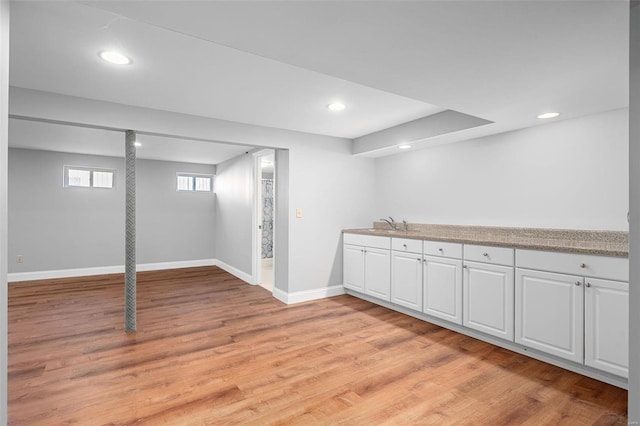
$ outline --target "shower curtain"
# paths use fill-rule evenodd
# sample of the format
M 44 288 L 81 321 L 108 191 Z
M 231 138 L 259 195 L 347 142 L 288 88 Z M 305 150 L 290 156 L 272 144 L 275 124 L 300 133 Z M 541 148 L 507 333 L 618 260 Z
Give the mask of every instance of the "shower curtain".
M 262 259 L 273 258 L 273 179 L 262 179 L 263 208 L 262 217 L 263 215 L 262 224 Z

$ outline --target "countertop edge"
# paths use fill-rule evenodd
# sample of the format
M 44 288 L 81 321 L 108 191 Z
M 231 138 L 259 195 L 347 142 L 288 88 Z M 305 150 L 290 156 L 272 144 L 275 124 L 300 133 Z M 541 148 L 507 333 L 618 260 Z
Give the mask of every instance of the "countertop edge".
M 576 241 L 572 244 L 564 244 L 560 241 L 548 242 L 531 242 L 523 243 L 506 239 L 476 238 L 452 237 L 439 235 L 435 235 L 413 231 L 399 231 L 375 230 L 363 228 L 361 229 L 343 229 L 342 233 L 377 236 L 383 237 L 412 239 L 470 244 L 525 249 L 550 251 L 572 253 L 577 253 L 615 257 L 628 257 L 628 251 L 621 248 L 593 247 L 588 247 L 580 244 L 594 244 L 593 242 L 583 241 Z

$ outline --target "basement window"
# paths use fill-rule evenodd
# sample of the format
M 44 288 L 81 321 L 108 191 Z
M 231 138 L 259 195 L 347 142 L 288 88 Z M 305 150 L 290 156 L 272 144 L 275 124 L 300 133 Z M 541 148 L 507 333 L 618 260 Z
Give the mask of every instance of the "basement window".
M 176 173 L 177 179 L 177 191 L 192 192 L 213 192 L 213 175 L 186 173 L 178 172 Z
M 114 182 L 115 170 L 111 169 L 94 168 L 79 166 L 64 166 L 64 187 L 105 188 L 110 189 L 114 187 Z

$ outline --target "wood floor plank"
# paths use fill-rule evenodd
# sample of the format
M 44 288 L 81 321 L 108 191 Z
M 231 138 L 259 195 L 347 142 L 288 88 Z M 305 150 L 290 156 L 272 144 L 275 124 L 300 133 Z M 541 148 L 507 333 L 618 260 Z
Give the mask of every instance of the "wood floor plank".
M 9 285 L 9 425 L 42 425 L 65 424 L 97 425 L 162 424 L 175 425 L 298 424 L 392 425 L 501 424 L 587 424 L 614 425 L 626 423 L 626 391 L 346 295 L 286 307 L 263 288 L 246 284 L 215 266 L 140 273 L 138 279 L 138 332 L 124 334 L 124 279 L 122 274 L 16 283 Z

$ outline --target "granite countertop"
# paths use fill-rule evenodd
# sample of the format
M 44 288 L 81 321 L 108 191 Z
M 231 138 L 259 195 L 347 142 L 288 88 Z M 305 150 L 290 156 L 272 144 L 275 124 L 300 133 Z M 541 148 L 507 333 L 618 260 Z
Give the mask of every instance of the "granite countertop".
M 385 222 L 374 222 L 373 228 L 342 230 L 346 233 L 439 241 L 530 249 L 622 257 L 628 257 L 628 233 L 623 231 L 579 230 L 531 228 L 516 228 L 423 224 L 409 224 L 407 231 L 402 230 L 392 231 Z M 403 224 L 399 224 L 397 228 L 402 228 Z

